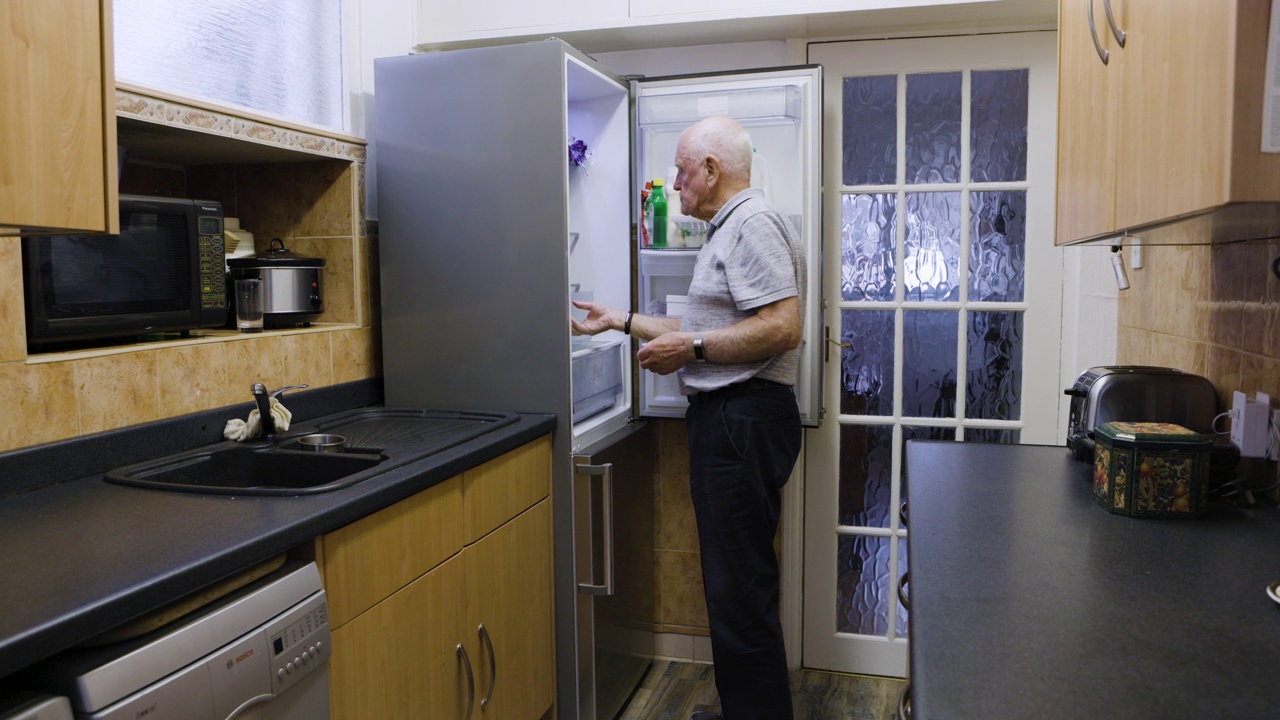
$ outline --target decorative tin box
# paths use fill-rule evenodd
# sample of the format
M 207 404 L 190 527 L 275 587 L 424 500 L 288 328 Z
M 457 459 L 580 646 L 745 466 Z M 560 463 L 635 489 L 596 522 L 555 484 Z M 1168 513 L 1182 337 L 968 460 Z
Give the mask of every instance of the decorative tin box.
M 1206 500 L 1212 439 L 1175 424 L 1147 422 L 1107 422 L 1095 428 L 1095 446 L 1093 492 L 1095 499 L 1112 513 L 1142 516 L 1194 518 L 1204 510 Z

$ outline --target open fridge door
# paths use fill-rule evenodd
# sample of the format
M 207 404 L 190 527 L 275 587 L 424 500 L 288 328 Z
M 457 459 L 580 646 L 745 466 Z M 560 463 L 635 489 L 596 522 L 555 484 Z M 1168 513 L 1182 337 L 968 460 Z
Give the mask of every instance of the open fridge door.
M 668 77 L 632 81 L 632 92 L 635 102 L 635 188 L 660 177 L 665 183 L 669 209 L 667 248 L 645 245 L 645 233 L 638 233 L 639 312 L 676 317 L 681 312 L 700 247 L 705 240 L 706 223 L 679 215 L 679 198 L 673 187 L 675 147 L 684 130 L 702 118 L 720 114 L 733 117 L 749 131 L 755 148 L 751 186 L 762 188 L 767 199 L 792 220 L 806 252 L 808 281 L 799 376 L 795 390 L 803 424 L 816 427 L 822 419 L 822 296 L 821 159 L 822 83 L 820 65 L 722 74 Z M 688 402 L 681 394 L 675 375 L 661 376 L 642 370 L 640 380 L 640 415 L 650 417 L 683 417 Z

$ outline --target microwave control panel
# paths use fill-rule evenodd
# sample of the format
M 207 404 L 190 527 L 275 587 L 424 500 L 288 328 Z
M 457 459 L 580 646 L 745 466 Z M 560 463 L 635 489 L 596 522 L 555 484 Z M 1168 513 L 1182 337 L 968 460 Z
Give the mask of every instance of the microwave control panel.
M 222 212 L 219 204 L 202 202 L 197 202 L 197 217 L 199 240 L 198 248 L 199 256 L 199 277 L 201 309 L 215 310 L 227 307 L 225 252 Z

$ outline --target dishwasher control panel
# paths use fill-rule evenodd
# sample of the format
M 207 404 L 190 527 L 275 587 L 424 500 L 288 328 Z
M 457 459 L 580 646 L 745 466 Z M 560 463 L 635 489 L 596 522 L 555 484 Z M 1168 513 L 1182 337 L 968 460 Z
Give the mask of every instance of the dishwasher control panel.
M 272 673 L 273 693 L 280 694 L 310 672 L 327 661 L 330 653 L 330 632 L 325 595 L 322 590 L 315 596 L 281 616 L 264 628 L 270 650 Z

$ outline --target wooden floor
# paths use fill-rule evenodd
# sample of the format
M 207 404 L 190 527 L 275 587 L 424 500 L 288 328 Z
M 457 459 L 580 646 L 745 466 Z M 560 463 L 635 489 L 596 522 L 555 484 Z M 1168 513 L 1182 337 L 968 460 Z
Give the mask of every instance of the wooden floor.
M 791 681 L 795 720 L 901 720 L 897 714 L 898 698 L 904 683 L 893 679 L 831 673 L 809 670 L 801 670 L 792 672 Z M 629 703 L 616 720 L 687 720 L 694 711 L 716 711 L 720 709 L 712 664 L 656 660 Z

